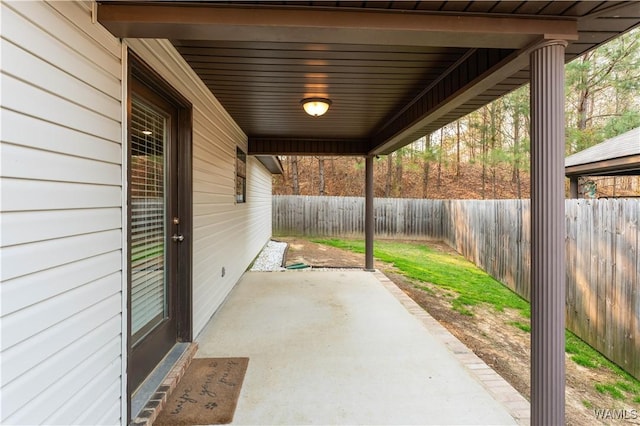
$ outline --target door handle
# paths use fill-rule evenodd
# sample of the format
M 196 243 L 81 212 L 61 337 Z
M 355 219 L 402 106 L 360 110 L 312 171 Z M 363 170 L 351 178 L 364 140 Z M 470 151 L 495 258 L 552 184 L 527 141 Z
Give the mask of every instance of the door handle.
M 175 234 L 171 237 L 174 242 L 182 242 L 184 240 L 184 236 L 181 234 Z

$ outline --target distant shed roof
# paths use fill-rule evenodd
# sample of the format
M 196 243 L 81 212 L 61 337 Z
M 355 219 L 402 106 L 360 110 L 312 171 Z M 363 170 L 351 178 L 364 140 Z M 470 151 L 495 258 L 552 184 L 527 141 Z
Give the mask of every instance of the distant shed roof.
M 607 140 L 570 156 L 565 159 L 565 173 L 567 176 L 574 175 L 640 175 L 640 127 Z

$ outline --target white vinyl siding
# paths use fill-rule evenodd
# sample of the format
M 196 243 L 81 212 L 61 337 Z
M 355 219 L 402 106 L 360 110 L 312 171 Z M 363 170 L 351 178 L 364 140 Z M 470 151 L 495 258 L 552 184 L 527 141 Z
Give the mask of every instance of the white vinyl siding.
M 2 1 L 1 6 L 2 32 L 0 37 L 2 60 L 1 80 L 0 207 L 0 322 L 2 369 L 0 388 L 0 424 L 125 424 L 122 414 L 126 403 L 122 375 L 124 360 L 122 332 L 126 315 L 122 308 L 128 281 L 123 273 L 123 204 L 122 43 L 91 19 L 91 1 Z M 271 235 L 271 175 L 255 158 L 247 158 L 247 204 L 235 204 L 235 147 L 247 150 L 246 137 L 168 41 L 131 40 L 127 43 L 193 104 L 194 267 L 194 333 L 196 337 Z
M 1 3 L 2 105 L 1 177 L 0 297 L 2 369 L 0 424 L 120 424 L 122 408 L 122 232 L 122 166 L 121 43 L 102 27 L 91 22 L 91 2 L 36 2 L 6 1 Z
M 257 254 L 271 236 L 271 174 L 256 160 L 248 156 L 247 169 L 247 203 L 235 204 L 235 172 L 236 146 L 247 152 L 247 137 L 168 41 L 162 40 L 127 40 L 127 44 L 171 85 L 193 104 L 193 200 L 194 222 L 193 261 L 193 305 L 194 336 L 197 336 Z

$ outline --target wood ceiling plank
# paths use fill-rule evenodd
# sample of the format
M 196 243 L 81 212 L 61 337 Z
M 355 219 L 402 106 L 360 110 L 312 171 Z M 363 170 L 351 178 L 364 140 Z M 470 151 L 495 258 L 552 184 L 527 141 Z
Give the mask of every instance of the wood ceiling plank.
M 515 12 L 518 14 L 533 15 L 539 15 L 546 7 L 550 5 L 551 1 L 524 1 L 518 8 Z
M 436 46 L 388 45 L 362 44 L 352 44 L 345 40 L 340 43 L 303 43 L 286 41 L 276 42 L 229 40 L 190 40 L 173 39 L 171 43 L 178 47 L 187 46 L 209 48 L 225 48 L 237 50 L 257 51 L 255 52 L 274 50 L 274 51 L 327 52 L 343 52 L 402 53 L 464 53 L 467 49 L 463 48 Z
M 493 9 L 496 5 L 501 2 L 497 1 L 472 1 L 471 4 L 466 7 L 465 11 L 472 13 L 487 13 Z
M 277 79 L 270 77 L 265 77 L 261 78 L 229 75 L 202 75 L 201 77 L 205 84 L 210 84 L 212 87 L 221 88 L 225 86 L 246 87 L 253 84 L 257 87 L 277 87 L 281 84 L 288 84 L 302 87 L 306 84 L 311 84 L 307 79 L 301 78 L 281 78 Z M 379 78 L 381 79 L 371 78 L 364 79 L 357 76 L 351 76 L 353 77 L 327 81 L 320 84 L 326 84 L 328 88 L 354 87 L 357 88 L 362 87 L 398 89 L 407 87 L 407 83 L 398 79 Z M 434 73 L 432 76 L 427 75 L 420 79 L 424 87 L 439 75 Z
M 201 56 L 210 57 L 214 60 L 223 61 L 227 60 L 252 61 L 277 59 L 300 60 L 356 60 L 379 61 L 454 61 L 467 50 L 462 49 L 446 52 L 439 51 L 421 52 L 379 52 L 348 50 L 325 51 L 270 49 L 240 49 L 184 46 L 177 46 L 178 51 L 184 56 Z
M 267 70 L 269 69 L 280 70 L 285 69 L 290 71 L 302 68 L 307 68 L 315 70 L 331 70 L 358 69 L 364 70 L 395 69 L 399 68 L 424 70 L 433 67 L 442 67 L 446 68 L 458 59 L 434 61 L 435 60 L 413 61 L 384 60 L 380 61 L 364 60 L 339 60 L 335 59 L 319 60 L 293 59 L 285 59 L 275 58 L 270 60 L 245 58 L 241 60 L 230 60 L 226 58 L 196 55 L 183 55 L 184 59 L 191 64 L 201 64 L 219 69 L 242 68 L 246 68 Z
M 414 10 L 429 11 L 439 11 L 443 7 L 446 2 L 447 1 L 435 1 L 428 0 L 424 1 L 419 1 Z
M 268 96 L 261 92 L 249 94 L 245 97 L 219 97 L 222 101 L 227 100 L 230 105 L 240 107 L 247 111 L 264 109 L 268 106 L 270 111 L 280 108 L 284 110 L 292 108 L 296 109 L 301 108 L 300 101 L 304 98 L 303 94 L 296 96 L 276 96 L 272 94 Z M 403 95 L 392 97 L 376 96 L 373 94 L 362 93 L 358 101 L 354 101 L 352 96 L 338 95 L 331 97 L 333 103 L 330 109 L 334 111 L 338 109 L 364 109 L 362 105 L 373 106 L 383 106 L 387 108 L 392 105 L 407 99 Z M 247 107 L 247 99 L 251 99 L 251 105 Z M 238 111 L 239 115 L 243 111 Z M 365 113 L 369 112 L 365 110 Z
M 408 101 L 411 100 L 411 94 L 407 94 L 406 91 L 401 91 L 397 90 L 391 91 L 369 90 L 364 89 L 362 90 L 354 90 L 346 92 L 333 90 L 328 92 L 326 96 L 331 99 L 334 103 L 340 100 L 342 104 L 349 105 L 362 106 L 362 98 L 373 99 L 377 102 L 383 102 L 387 104 L 391 102 L 396 103 L 404 100 Z M 277 101 L 291 103 L 306 97 L 306 93 L 304 89 L 298 89 L 287 91 L 272 91 L 257 89 L 248 90 L 243 92 L 235 89 L 219 90 L 214 92 L 216 97 L 222 100 L 245 102 L 248 97 L 258 95 L 268 97 L 272 103 Z
M 521 0 L 519 1 L 500 1 L 491 8 L 491 13 L 508 14 L 515 14 L 515 13 L 524 1 Z
M 280 74 L 284 74 L 292 76 L 299 75 L 322 74 L 321 78 L 325 79 L 329 76 L 339 74 L 364 75 L 378 75 L 383 74 L 391 76 L 412 76 L 424 74 L 425 67 L 415 66 L 395 66 L 383 65 L 375 67 L 351 65 L 324 67 L 305 65 L 254 64 L 249 67 L 236 64 L 214 63 L 208 63 L 197 61 L 188 61 L 194 70 L 226 72 L 252 72 L 258 74 L 269 73 Z
M 444 3 L 444 4 L 440 9 L 441 11 L 450 12 L 461 12 L 466 11 L 466 9 L 474 2 L 466 1 L 448 1 Z
M 550 1 L 539 13 L 540 15 L 561 16 L 574 5 L 574 2 L 564 1 Z
M 252 115 L 256 112 L 267 111 L 271 113 L 278 110 L 285 111 L 297 111 L 303 112 L 302 107 L 299 100 L 295 101 L 292 97 L 288 101 L 276 104 L 257 95 L 250 98 L 254 103 L 249 107 L 240 100 L 229 100 L 230 107 L 236 107 L 241 109 L 236 113 L 239 116 L 243 114 L 248 115 Z M 362 97 L 360 104 L 350 104 L 338 101 L 330 108 L 333 114 L 338 111 L 343 112 L 349 111 L 365 115 L 371 113 L 375 107 L 375 112 L 386 113 L 389 107 L 394 105 L 396 101 L 389 99 L 385 100 L 381 99 L 376 100 L 376 97 Z M 371 106 L 372 110 L 367 110 L 363 111 L 363 105 Z
M 607 2 L 597 1 L 577 1 L 563 12 L 565 16 L 571 16 L 578 17 L 585 16 L 603 6 Z
M 336 1 L 335 3 L 336 7 L 360 8 L 364 6 L 363 5 L 364 1 L 360 0 L 362 1 Z
M 325 82 L 331 79 L 353 78 L 356 77 L 363 80 L 369 79 L 390 78 L 416 77 L 416 72 L 403 71 L 402 69 L 392 69 L 387 72 L 381 70 L 376 72 L 369 72 L 365 74 L 355 74 L 352 72 L 309 72 L 305 77 L 310 82 Z M 294 78 L 300 74 L 296 72 L 279 71 L 275 72 L 265 71 L 237 70 L 232 71 L 238 76 L 261 77 L 275 77 Z M 221 70 L 212 68 L 200 67 L 193 68 L 198 74 L 203 76 L 216 75 L 228 75 L 230 70 Z
M 420 2 L 418 1 L 393 1 L 391 5 L 389 6 L 393 9 L 408 10 L 415 10 Z
M 377 9 L 381 10 L 388 9 L 392 8 L 393 1 L 385 1 L 379 0 L 377 1 L 367 1 L 363 2 L 363 7 L 366 9 Z
M 319 90 L 325 90 L 335 95 L 370 94 L 391 94 L 395 96 L 404 93 L 408 91 L 407 87 L 401 86 L 390 87 L 382 86 L 373 87 L 369 85 L 361 85 L 357 86 L 349 85 L 343 85 L 339 86 L 335 85 L 329 86 L 306 86 L 301 84 L 284 86 L 247 84 L 247 85 L 240 84 L 218 85 L 211 84 L 205 81 L 208 87 L 215 88 L 215 94 L 227 94 L 238 93 L 240 98 L 245 93 L 251 92 L 270 93 L 276 95 L 282 95 L 289 96 L 294 93 L 309 91 L 316 89 Z M 413 86 L 418 88 L 418 85 Z

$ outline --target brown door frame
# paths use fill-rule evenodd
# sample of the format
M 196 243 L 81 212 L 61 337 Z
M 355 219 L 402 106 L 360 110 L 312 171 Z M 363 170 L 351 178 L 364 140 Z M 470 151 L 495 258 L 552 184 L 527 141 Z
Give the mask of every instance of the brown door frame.
M 184 237 L 184 241 L 175 245 L 178 283 L 175 293 L 171 295 L 175 306 L 169 310 L 174 312 L 176 324 L 176 342 L 189 342 L 193 340 L 192 322 L 193 318 L 192 287 L 193 222 L 192 195 L 192 104 L 178 92 L 138 56 L 128 48 L 127 89 L 127 157 L 131 152 L 131 130 L 130 115 L 134 84 L 152 96 L 158 97 L 175 109 L 177 117 L 177 126 L 175 135 L 177 148 L 176 153 L 178 157 L 177 174 L 174 180 L 177 187 L 177 214 L 180 219 L 180 232 Z M 131 421 L 131 397 L 134 391 L 133 384 L 132 356 L 133 352 L 131 337 L 131 259 L 127 259 L 128 264 L 127 279 L 127 376 L 127 418 Z M 128 253 L 131 253 L 131 232 L 129 219 L 127 229 L 127 239 Z M 127 214 L 130 219 L 132 213 L 130 196 L 127 194 Z M 131 182 L 131 167 L 127 167 L 128 188 Z

